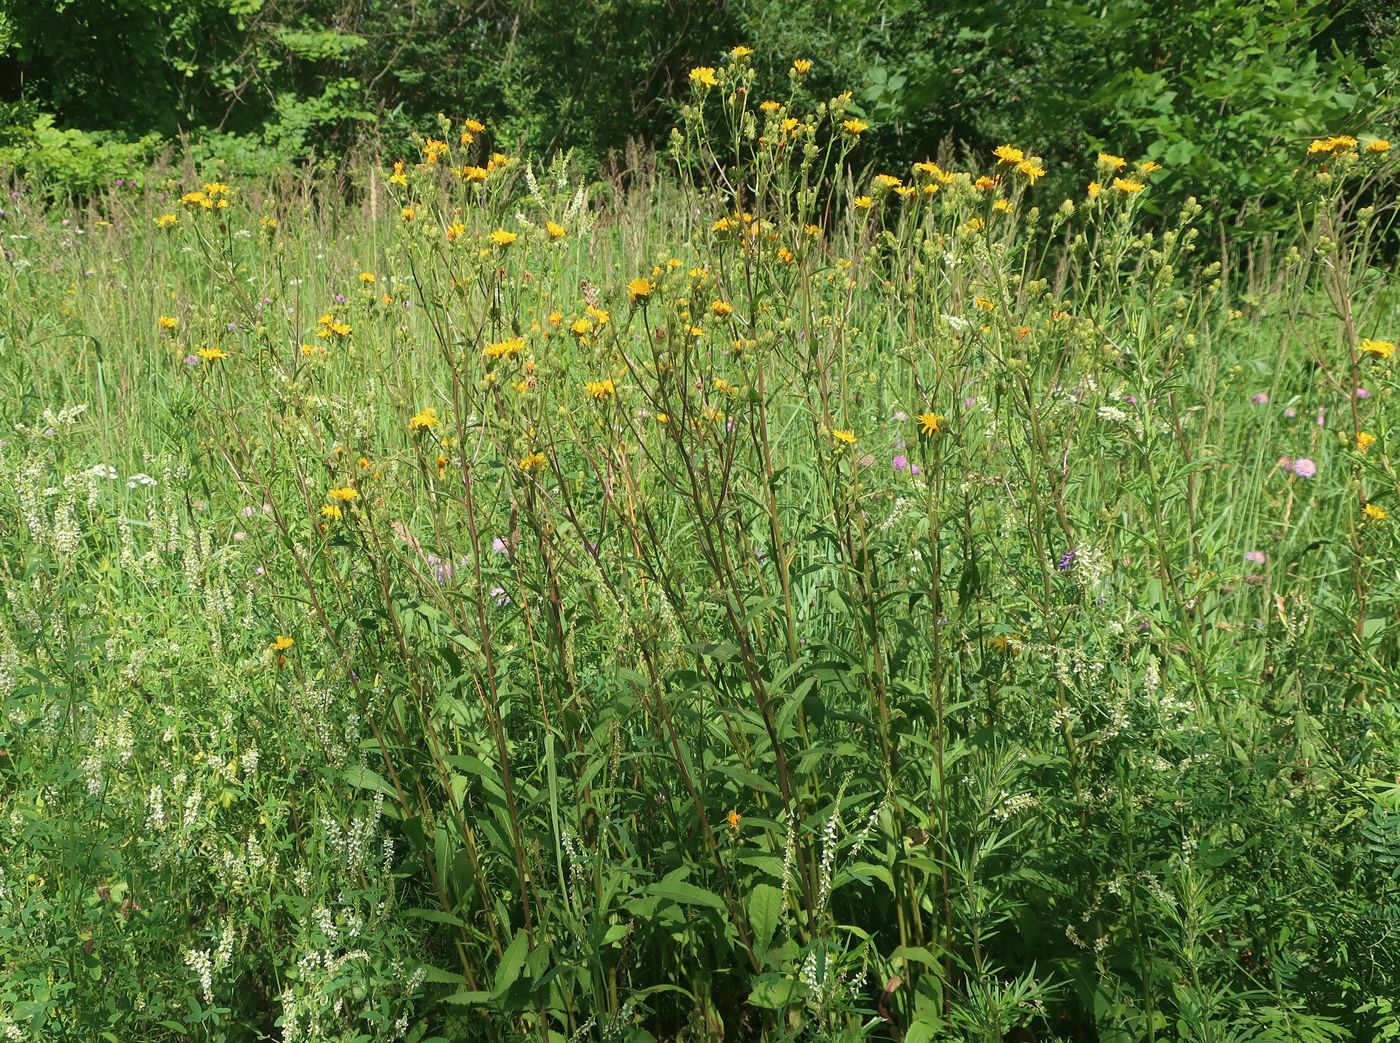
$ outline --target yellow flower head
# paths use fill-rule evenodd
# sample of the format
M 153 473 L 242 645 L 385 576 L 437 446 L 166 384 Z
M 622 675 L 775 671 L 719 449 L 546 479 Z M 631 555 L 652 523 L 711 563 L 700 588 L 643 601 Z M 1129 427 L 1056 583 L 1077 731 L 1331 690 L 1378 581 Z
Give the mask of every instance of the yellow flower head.
M 179 327 L 179 320 L 174 317 L 166 315 L 161 315 L 158 320 L 159 327 L 164 331 L 170 331 Z
M 412 206 L 401 208 L 401 219 L 406 222 L 414 220 L 416 216 L 416 211 Z
M 503 229 L 498 229 L 491 232 L 488 238 L 495 246 L 503 248 L 507 247 L 514 243 L 518 237 L 516 233 L 509 232 Z
M 367 285 L 373 284 L 376 280 L 376 276 L 370 272 L 365 271 L 359 273 L 358 278 L 361 283 Z
M 480 183 L 486 181 L 490 172 L 483 167 L 472 165 L 465 165 L 458 172 L 460 177 L 465 181 L 472 183 Z
M 529 473 L 538 471 L 542 469 L 546 466 L 547 462 L 545 455 L 541 452 L 536 451 L 527 454 L 521 457 L 517 465 L 520 470 Z
M 845 119 L 841 124 L 843 131 L 853 136 L 858 136 L 868 129 L 868 124 L 861 120 L 856 118 Z
M 1383 360 L 1388 360 L 1396 353 L 1397 345 L 1393 342 L 1383 340 L 1366 338 L 1361 341 L 1359 349 L 1362 353 L 1373 355 Z
M 865 195 L 859 195 L 853 200 L 853 204 L 857 209 L 866 210 L 870 209 L 873 205 L 873 201 L 872 197 Z
M 345 503 L 349 503 L 354 501 L 359 498 L 359 492 L 355 488 L 348 486 L 334 488 L 328 491 L 327 496 L 329 500 Z
M 592 333 L 594 328 L 593 324 L 589 319 L 580 318 L 572 323 L 570 327 L 571 332 L 576 336 L 582 338 Z
M 747 46 L 739 45 L 732 48 L 729 52 L 729 57 L 735 61 L 739 61 L 753 55 L 753 50 Z
M 609 378 L 596 381 L 589 381 L 585 383 L 585 391 L 597 401 L 604 401 L 615 393 L 616 388 L 613 380 Z
M 1391 141 L 1384 139 L 1375 139 L 1367 143 L 1366 150 L 1369 153 L 1383 153 L 1388 152 L 1391 148 Z
M 1028 178 L 1030 183 L 1034 184 L 1036 180 L 1046 174 L 1046 168 L 1038 157 L 1024 160 L 1017 164 L 1017 170 Z
M 1113 186 L 1118 192 L 1124 195 L 1132 195 L 1141 192 L 1145 187 L 1144 183 L 1130 178 L 1120 178 L 1114 178 Z
M 485 125 L 481 122 L 473 118 L 469 118 L 465 120 L 463 125 L 466 131 L 472 134 L 482 134 L 486 129 Z
M 320 509 L 320 514 L 322 517 L 332 521 L 340 521 L 343 517 L 343 509 L 337 504 L 329 503 L 324 505 Z
M 993 301 L 983 296 L 978 295 L 974 297 L 974 306 L 979 309 L 990 312 L 995 310 L 996 306 Z
M 793 61 L 792 66 L 792 71 L 800 76 L 804 76 L 810 72 L 813 64 L 810 59 L 800 58 Z
M 284 652 L 293 647 L 295 643 L 294 639 L 288 636 L 279 634 L 269 645 L 272 650 L 279 653 Z
M 428 430 L 441 424 L 434 407 L 427 407 L 414 415 L 408 422 L 409 431 L 419 432 Z
M 1356 446 L 1360 452 L 1365 453 L 1377 440 L 1377 436 L 1368 432 L 1363 431 L 1356 434 Z
M 1383 508 L 1373 503 L 1367 503 L 1363 509 L 1363 514 L 1368 520 L 1375 521 L 1380 521 L 1385 520 L 1388 516 L 1388 512 Z
M 448 242 L 454 242 L 466 233 L 466 226 L 461 223 L 450 223 L 446 229 L 445 235 Z
M 566 229 L 561 225 L 551 220 L 546 222 L 545 229 L 548 236 L 551 240 L 557 240 L 563 238 L 566 234 Z
M 705 90 L 716 87 L 718 83 L 715 68 L 707 66 L 691 68 L 689 75 L 690 82 L 698 89 Z
M 164 213 L 155 218 L 153 223 L 157 228 L 166 229 L 172 227 L 178 223 L 178 218 L 176 214 L 172 213 Z
M 1001 164 L 1014 165 L 1021 163 L 1025 158 L 1022 150 L 1009 144 L 1004 144 L 993 149 L 993 153 Z
M 655 289 L 655 284 L 649 279 L 638 277 L 629 281 L 626 288 L 630 300 L 635 303 L 644 303 L 651 295 Z
M 231 356 L 219 347 L 205 347 L 197 350 L 196 355 L 206 362 L 212 363 L 227 359 Z
M 1126 158 L 1103 152 L 1097 154 L 1097 164 L 1100 169 L 1109 172 L 1114 172 L 1122 169 L 1126 164 Z
M 714 314 L 721 317 L 727 317 L 731 315 L 733 311 L 732 305 L 722 300 L 717 299 L 711 304 L 711 309 Z
M 726 817 L 726 820 L 731 832 L 737 832 L 743 816 L 735 810 L 731 810 Z
M 483 355 L 488 358 L 497 359 L 511 357 L 521 352 L 524 347 L 524 338 L 515 337 L 489 344 L 483 350 Z
M 852 446 L 858 443 L 858 437 L 850 430 L 844 429 L 833 429 L 831 432 L 832 438 L 838 443 L 844 446 Z
M 940 422 L 945 418 L 932 410 L 917 416 L 917 421 L 919 422 L 921 435 L 928 437 L 940 432 Z

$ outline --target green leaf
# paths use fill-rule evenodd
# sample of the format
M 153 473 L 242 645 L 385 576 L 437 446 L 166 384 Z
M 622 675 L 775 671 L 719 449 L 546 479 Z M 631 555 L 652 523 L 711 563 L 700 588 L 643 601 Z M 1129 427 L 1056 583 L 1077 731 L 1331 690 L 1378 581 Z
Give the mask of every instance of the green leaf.
M 723 912 L 727 907 L 723 900 L 717 895 L 705 889 L 681 880 L 663 880 L 648 887 L 647 892 L 658 897 L 670 899 L 680 904 L 705 906 Z
M 524 967 L 529 948 L 528 934 L 522 931 L 515 935 L 504 952 L 496 973 L 493 988 L 490 995 L 494 999 L 501 997 L 518 979 Z
M 766 954 L 770 946 L 782 914 L 782 893 L 780 889 L 769 884 L 762 883 L 755 886 L 749 897 L 748 907 L 750 923 L 753 932 L 755 949 L 760 954 Z

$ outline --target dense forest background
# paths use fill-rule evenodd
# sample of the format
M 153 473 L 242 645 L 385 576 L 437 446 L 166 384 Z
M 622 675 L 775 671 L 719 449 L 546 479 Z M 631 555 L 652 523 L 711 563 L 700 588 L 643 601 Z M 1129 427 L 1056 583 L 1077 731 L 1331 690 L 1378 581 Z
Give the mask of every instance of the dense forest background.
M 861 160 L 892 164 L 1011 140 L 1047 158 L 1053 185 L 1096 148 L 1151 158 L 1168 167 L 1160 204 L 1195 193 L 1231 223 L 1289 220 L 1297 143 L 1321 132 L 1387 130 L 1400 66 L 1400 10 L 1388 0 L 1289 0 L 1184 2 L 1055 0 L 931 3 L 926 0 L 742 0 L 732 3 L 667 0 L 0 0 L 0 164 L 64 192 L 85 192 L 140 175 L 158 157 L 188 151 L 201 166 L 249 176 L 310 159 L 333 164 L 364 153 L 391 156 L 440 114 L 486 120 L 498 147 L 538 156 L 568 147 L 595 170 L 614 167 L 632 142 L 664 145 L 693 65 L 722 63 L 724 49 L 739 40 L 754 48 L 761 73 L 780 76 L 795 56 L 816 61 L 807 86 L 818 97 L 848 89 L 873 132 Z

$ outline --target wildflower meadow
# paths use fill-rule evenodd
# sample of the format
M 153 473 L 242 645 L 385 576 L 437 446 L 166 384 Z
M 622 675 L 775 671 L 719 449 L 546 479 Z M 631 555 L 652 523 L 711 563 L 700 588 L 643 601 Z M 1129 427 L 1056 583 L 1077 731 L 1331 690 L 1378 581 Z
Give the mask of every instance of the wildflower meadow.
M 1287 145 L 1297 207 L 1291 232 L 1240 244 L 1201 217 L 1208 202 L 1157 195 L 1163 164 L 1104 151 L 1057 169 L 1022 143 L 868 166 L 853 98 L 809 90 L 810 60 L 764 78 L 744 46 L 689 72 L 678 124 L 655 158 L 608 179 L 581 172 L 568 153 L 519 155 L 483 121 L 447 116 L 393 158 L 256 178 L 226 177 L 189 159 L 74 200 L 14 178 L 0 202 L 0 836 L 0 1038 L 33 1041 L 767 1041 L 1309 1043 L 1400 1040 L 1400 491 L 1394 154 L 1381 128 L 1301 132 Z

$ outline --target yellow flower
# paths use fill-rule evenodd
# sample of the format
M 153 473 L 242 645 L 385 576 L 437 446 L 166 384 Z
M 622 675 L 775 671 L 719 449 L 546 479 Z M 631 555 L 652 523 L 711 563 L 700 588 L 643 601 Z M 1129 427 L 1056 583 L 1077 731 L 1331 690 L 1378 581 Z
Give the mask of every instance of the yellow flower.
M 834 429 L 830 432 L 834 440 L 839 443 L 846 446 L 853 446 L 858 442 L 858 438 L 852 431 L 844 429 Z
M 813 64 L 810 59 L 801 58 L 793 60 L 792 67 L 793 72 L 800 76 L 803 76 L 810 72 Z
M 279 634 L 270 644 L 270 648 L 277 652 L 284 652 L 294 646 L 295 641 L 288 636 Z
M 390 184 L 400 187 L 407 187 L 408 183 L 403 161 L 398 161 L 394 163 L 393 171 L 388 179 Z
M 205 361 L 211 363 L 228 359 L 230 356 L 219 347 L 205 347 L 197 350 L 196 355 Z
M 489 344 L 483 350 L 483 355 L 488 358 L 497 359 L 514 356 L 524 349 L 524 338 L 514 337 L 498 342 Z
M 178 218 L 176 214 L 172 213 L 164 213 L 155 218 L 153 223 L 157 227 L 163 229 L 170 228 L 178 223 Z
M 731 315 L 733 311 L 733 306 L 722 300 L 717 299 L 711 304 L 711 309 L 714 314 L 721 317 L 727 317 Z
M 873 199 L 869 196 L 862 195 L 857 197 L 853 200 L 853 204 L 857 209 L 868 210 L 873 206 Z
M 439 139 L 429 138 L 423 143 L 422 150 L 425 161 L 429 164 L 436 164 L 439 159 L 446 155 L 449 150 L 447 142 Z
M 609 322 L 610 318 L 609 312 L 605 310 L 589 304 L 585 309 L 586 313 L 601 327 Z
M 799 120 L 794 117 L 787 117 L 780 122 L 779 129 L 784 133 L 793 136 L 801 124 Z
M 629 298 L 634 303 L 645 302 L 655 289 L 655 284 L 649 279 L 639 277 L 630 280 L 626 287 Z
M 1312 141 L 1307 150 L 1309 155 L 1326 154 L 1333 154 L 1349 151 L 1357 146 L 1357 140 L 1353 137 L 1346 135 L 1338 135 Z
M 730 396 L 737 394 L 738 387 L 724 378 L 715 378 L 713 382 L 714 388 L 721 393 Z
M 1391 141 L 1384 139 L 1376 139 L 1367 143 L 1366 147 L 1366 151 L 1370 153 L 1381 153 L 1388 152 L 1391 148 Z
M 461 223 L 453 223 L 448 225 L 445 234 L 448 242 L 453 242 L 465 234 L 466 230 L 466 226 Z
M 320 509 L 320 515 L 323 517 L 333 521 L 338 521 L 342 519 L 343 515 L 342 508 L 337 504 L 332 503 L 323 505 Z
M 218 182 L 208 182 L 203 185 L 204 191 L 211 197 L 228 196 L 230 189 L 226 183 Z
M 1113 184 L 1115 189 L 1120 193 L 1126 195 L 1132 195 L 1141 192 L 1146 187 L 1143 183 L 1134 179 L 1128 178 L 1115 178 Z
M 163 330 L 168 331 L 176 329 L 179 324 L 179 320 L 174 317 L 166 315 L 161 315 L 158 320 L 159 327 Z
M 557 240 L 563 238 L 566 234 L 566 229 L 561 225 L 551 220 L 546 222 L 545 229 L 548 236 L 551 240 Z
M 1021 161 L 1017 166 L 1018 171 L 1026 176 L 1031 184 L 1035 183 L 1037 179 L 1045 175 L 1046 171 L 1042 161 L 1038 158 L 1032 158 Z
M 978 309 L 990 312 L 995 310 L 996 304 L 986 297 L 978 295 L 974 297 L 974 304 Z
M 490 172 L 483 167 L 472 165 L 464 165 L 458 173 L 460 177 L 465 181 L 472 183 L 478 183 L 486 181 Z
M 508 247 L 516 241 L 517 237 L 516 233 L 509 232 L 503 229 L 497 229 L 490 233 L 489 238 L 492 243 L 497 246 L 503 248 Z
M 858 136 L 867 130 L 868 126 L 864 121 L 855 118 L 851 118 L 843 121 L 841 125 L 843 130 L 847 133 L 853 136 Z
M 592 333 L 594 328 L 592 322 L 587 319 L 580 318 L 571 324 L 570 329 L 573 334 L 578 337 L 584 337 Z
M 366 271 L 359 273 L 358 279 L 361 283 L 367 285 L 373 284 L 376 280 L 376 276 L 372 273 Z
M 409 431 L 426 431 L 440 424 L 434 407 L 427 407 L 414 415 L 408 422 Z
M 1148 160 L 1143 160 L 1136 164 L 1138 171 L 1144 175 L 1150 175 L 1163 169 L 1162 165 L 1154 161 Z
M 738 61 L 753 55 L 753 50 L 747 46 L 739 45 L 732 48 L 729 52 L 730 60 Z
M 414 220 L 416 215 L 416 210 L 412 207 L 405 207 L 401 209 L 401 219 L 406 222 Z
M 1357 449 L 1364 454 L 1369 448 L 1373 444 L 1377 441 L 1377 437 L 1369 432 L 1361 431 L 1356 436 L 1356 443 Z
M 737 832 L 743 816 L 735 810 L 731 810 L 726 817 L 726 820 L 731 832 Z
M 670 421 L 670 416 L 664 412 L 658 412 L 655 417 L 657 422 L 663 424 L 668 424 Z
M 717 86 L 718 82 L 714 67 L 701 66 L 690 69 L 689 79 L 696 88 L 706 90 Z
M 790 249 L 784 246 L 778 248 L 776 255 L 779 261 L 786 264 L 794 263 L 796 256 Z
M 547 462 L 545 455 L 541 452 L 536 451 L 527 454 L 521 457 L 517 465 L 519 469 L 528 473 L 538 471 L 542 469 L 546 466 Z
M 585 391 L 596 400 L 601 402 L 614 394 L 616 389 L 613 380 L 609 378 L 597 381 L 589 381 L 585 383 Z
M 1089 198 L 1092 199 L 1098 198 L 1102 191 L 1102 184 L 1097 181 L 1093 181 L 1088 184 L 1087 193 Z
M 1363 514 L 1368 520 L 1377 521 L 1385 520 L 1388 516 L 1388 512 L 1384 508 L 1372 503 L 1367 503 L 1363 509 Z
M 1121 170 L 1126 164 L 1125 158 L 1104 152 L 1099 152 L 1097 158 L 1097 165 L 1102 169 L 1110 172 Z
M 328 491 L 327 498 L 333 501 L 337 501 L 343 503 L 349 503 L 359 498 L 359 491 L 352 487 L 348 486 L 334 488 Z
M 945 418 L 936 412 L 930 411 L 923 414 L 918 415 L 917 419 L 920 425 L 920 434 L 927 437 L 940 432 L 940 422 Z
M 1382 340 L 1366 338 L 1361 341 L 1359 349 L 1362 353 L 1373 355 L 1384 360 L 1390 359 L 1395 353 L 1398 346 L 1393 342 Z
M 759 107 L 761 111 L 771 114 L 776 113 L 782 109 L 781 103 L 770 99 L 760 103 Z
M 1001 164 L 1014 165 L 1021 163 L 1024 159 L 1024 154 L 1022 150 L 1008 144 L 1004 144 L 994 149 L 993 153 Z
M 1012 208 L 1011 204 L 1008 200 L 1002 199 L 998 199 L 994 201 L 992 208 L 995 212 L 1006 213 L 1010 212 Z
M 984 175 L 977 178 L 973 185 L 978 191 L 985 192 L 994 190 L 999 183 L 997 178 Z
M 902 184 L 901 179 L 888 174 L 877 174 L 873 179 L 873 183 L 877 188 L 890 189 Z
M 562 313 L 556 310 L 551 312 L 547 317 L 547 321 L 551 327 L 558 327 L 562 321 L 563 317 Z
M 473 118 L 469 118 L 465 120 L 463 125 L 468 132 L 474 134 L 482 134 L 486 129 L 485 125 L 479 121 Z

